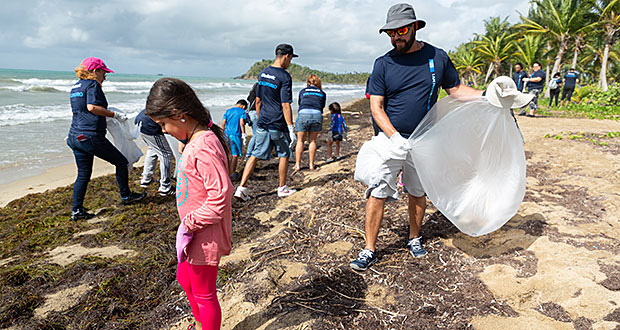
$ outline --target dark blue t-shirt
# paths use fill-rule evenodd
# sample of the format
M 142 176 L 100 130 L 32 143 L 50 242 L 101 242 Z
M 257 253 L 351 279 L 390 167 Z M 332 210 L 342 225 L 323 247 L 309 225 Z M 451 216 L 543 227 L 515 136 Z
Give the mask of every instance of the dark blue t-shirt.
M 458 73 L 445 51 L 426 43 L 421 50 L 401 55 L 393 49 L 375 61 L 368 85 L 370 95 L 385 96 L 384 105 L 385 111 L 390 121 L 397 131 L 404 137 L 408 137 L 414 130 L 422 119 L 436 102 L 438 98 L 438 90 L 440 86 L 447 89 L 460 85 Z
M 324 91 L 313 85 L 311 85 L 299 91 L 299 96 L 298 101 L 299 107 L 298 111 L 304 109 L 308 109 L 319 110 L 322 112 L 326 102 L 326 95 Z
M 565 82 L 564 88 L 569 89 L 574 89 L 576 85 L 576 81 L 579 77 L 579 73 L 575 72 L 572 72 L 568 71 L 564 76 Z
M 72 88 L 70 94 L 70 102 L 73 114 L 70 129 L 71 133 L 90 135 L 105 135 L 106 131 L 106 118 L 90 112 L 87 108 L 87 104 L 97 105 L 107 109 L 108 105 L 107 101 L 100 84 L 94 80 L 88 80 L 80 79 Z
M 281 68 L 270 66 L 261 71 L 258 77 L 257 97 L 261 98 L 261 106 L 257 123 L 258 127 L 265 129 L 271 129 L 285 132 L 289 131 L 283 113 L 282 103 L 292 103 L 292 79 L 288 72 Z
M 529 78 L 533 78 L 540 77 L 542 81 L 536 82 L 529 81 L 527 84 L 528 90 L 528 91 L 532 89 L 543 89 L 544 84 L 545 82 L 546 74 L 541 70 L 537 70 L 531 74 Z
M 240 136 L 242 135 L 242 132 L 240 124 L 240 120 L 242 117 L 245 121 L 247 118 L 245 110 L 239 107 L 234 107 L 227 110 L 226 111 L 223 117 L 224 120 L 226 120 L 225 132 L 227 135 Z
M 523 78 L 527 77 L 527 73 L 523 71 L 519 71 L 521 72 L 514 72 L 513 75 L 513 81 L 514 81 L 516 85 L 518 90 L 522 92 L 523 90 L 524 85 Z
M 159 125 L 153 120 L 145 114 L 145 110 L 142 110 L 137 116 L 134 121 L 135 125 L 141 123 L 140 133 L 147 135 L 163 135 L 163 133 L 160 125 Z

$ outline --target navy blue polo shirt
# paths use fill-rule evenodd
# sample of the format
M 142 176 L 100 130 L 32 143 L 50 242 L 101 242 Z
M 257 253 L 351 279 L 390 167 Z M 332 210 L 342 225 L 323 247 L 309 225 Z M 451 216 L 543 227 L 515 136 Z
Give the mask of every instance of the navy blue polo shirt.
M 516 85 L 518 90 L 522 92 L 523 90 L 524 85 L 523 78 L 527 77 L 527 73 L 523 71 L 519 71 L 521 72 L 514 72 L 513 75 L 513 81 L 514 81 Z
M 324 91 L 313 85 L 310 85 L 299 92 L 298 102 L 299 106 L 298 111 L 304 109 L 308 109 L 319 110 L 322 112 L 326 102 L 326 95 Z
M 446 52 L 427 43 L 420 49 L 414 53 L 400 54 L 394 49 L 375 60 L 374 66 L 368 84 L 369 95 L 385 96 L 384 106 L 386 114 L 394 127 L 403 137 L 408 137 L 414 130 L 422 119 L 436 102 L 438 98 L 438 91 L 440 86 L 447 89 L 460 85 L 458 73 Z
M 530 76 L 530 80 L 532 78 L 540 77 L 542 81 L 536 82 L 529 81 L 527 85 L 528 89 L 528 90 L 535 89 L 543 89 L 543 88 L 545 81 L 546 74 L 541 70 L 536 70 L 538 71 L 534 71 Z
M 285 132 L 289 131 L 283 113 L 282 103 L 292 103 L 292 79 L 288 72 L 281 68 L 270 66 L 261 71 L 258 77 L 257 95 L 261 100 L 261 106 L 257 123 L 258 127 L 265 129 L 270 129 Z
M 160 125 L 158 124 L 148 116 L 145 114 L 145 110 L 142 110 L 137 116 L 134 121 L 135 125 L 141 123 L 140 131 L 142 134 L 154 136 L 152 135 L 164 135 Z
M 564 88 L 569 89 L 574 89 L 576 85 L 576 82 L 579 77 L 579 73 L 575 72 L 576 71 L 571 72 L 569 71 L 564 75 L 565 83 Z
M 107 109 L 108 105 L 107 101 L 100 84 L 94 80 L 88 80 L 80 79 L 72 88 L 70 94 L 70 102 L 73 114 L 70 129 L 71 133 L 90 135 L 106 135 L 106 118 L 90 112 L 87 108 L 87 104 L 97 105 Z

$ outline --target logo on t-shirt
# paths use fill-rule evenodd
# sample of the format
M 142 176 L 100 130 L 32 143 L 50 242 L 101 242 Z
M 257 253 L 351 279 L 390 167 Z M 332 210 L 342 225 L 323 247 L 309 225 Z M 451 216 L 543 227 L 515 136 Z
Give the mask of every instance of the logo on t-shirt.
M 270 75 L 266 73 L 261 73 L 260 77 L 261 76 L 263 78 L 272 79 L 270 80 L 274 80 L 277 78 L 273 75 Z

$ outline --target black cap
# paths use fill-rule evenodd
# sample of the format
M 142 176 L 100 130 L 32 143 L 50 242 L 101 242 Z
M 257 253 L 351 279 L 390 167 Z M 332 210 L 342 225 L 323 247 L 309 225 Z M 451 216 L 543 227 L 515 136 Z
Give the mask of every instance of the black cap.
M 293 47 L 289 44 L 280 44 L 276 47 L 275 52 L 275 54 L 278 55 L 285 55 L 292 54 L 292 57 L 298 57 L 298 55 L 294 54 Z

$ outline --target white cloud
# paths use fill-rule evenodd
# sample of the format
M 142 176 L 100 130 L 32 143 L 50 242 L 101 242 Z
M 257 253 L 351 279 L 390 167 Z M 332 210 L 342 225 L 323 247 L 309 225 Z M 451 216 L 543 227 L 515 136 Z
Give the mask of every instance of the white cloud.
M 135 1 L 113 0 L 94 4 L 90 1 L 60 0 L 10 2 L 0 15 L 0 67 L 32 68 L 31 63 L 43 63 L 48 66 L 35 68 L 69 70 L 85 56 L 100 56 L 118 72 L 161 72 L 173 74 L 232 76 L 242 73 L 256 60 L 273 57 L 274 46 L 282 42 L 292 43 L 300 57 L 296 63 L 334 72 L 369 71 L 375 58 L 391 48 L 388 37 L 378 34 L 378 28 L 383 24 L 390 4 L 379 0 L 301 0 L 291 1 L 277 0 L 249 1 L 139 0 Z M 484 32 L 483 20 L 491 16 L 510 17 L 514 23 L 518 18 L 516 11 L 527 12 L 528 1 L 494 0 L 427 0 L 413 2 L 417 16 L 427 22 L 426 28 L 418 32 L 419 38 L 444 49 L 452 49 L 460 43 L 471 39 L 475 32 Z

